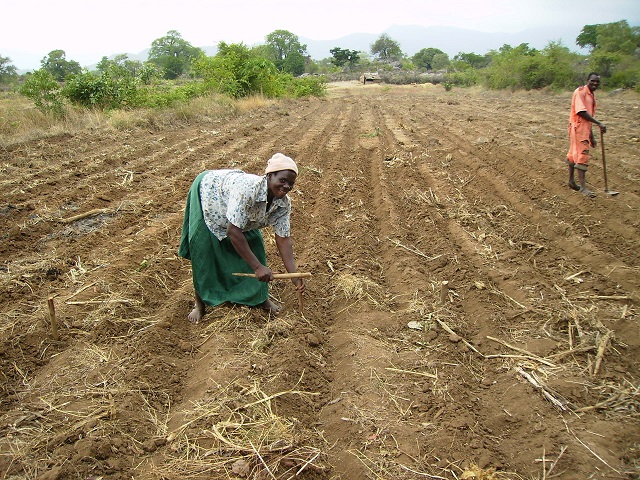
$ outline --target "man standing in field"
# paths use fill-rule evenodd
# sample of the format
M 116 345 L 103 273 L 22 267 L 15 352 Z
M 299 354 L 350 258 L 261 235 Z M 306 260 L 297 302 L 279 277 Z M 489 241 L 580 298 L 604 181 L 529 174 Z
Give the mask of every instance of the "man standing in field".
M 594 72 L 588 75 L 587 84 L 576 89 L 573 94 L 568 130 L 570 141 L 570 147 L 567 157 L 569 176 L 568 186 L 588 197 L 596 197 L 595 193 L 586 188 L 586 174 L 590 153 L 589 148 L 597 146 L 592 130 L 592 123 L 597 124 L 604 134 L 606 126 L 594 118 L 596 107 L 594 92 L 600 85 L 600 75 Z M 574 174 L 577 169 L 579 185 L 575 183 Z

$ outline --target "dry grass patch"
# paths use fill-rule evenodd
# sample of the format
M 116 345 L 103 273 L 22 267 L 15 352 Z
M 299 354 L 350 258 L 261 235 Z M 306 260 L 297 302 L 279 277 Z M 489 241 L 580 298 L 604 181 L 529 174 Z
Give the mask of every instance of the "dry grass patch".
M 60 118 L 39 111 L 30 100 L 16 93 L 10 93 L 0 98 L 0 148 L 6 148 L 12 145 L 38 139 L 76 132 L 84 129 L 93 128 L 105 124 L 105 115 L 99 112 L 91 111 L 77 107 L 68 106 L 64 117 Z
M 387 294 L 382 286 L 370 279 L 362 276 L 345 272 L 336 274 L 332 281 L 332 291 L 331 300 L 334 302 L 340 301 L 349 303 L 346 308 L 358 305 L 367 304 L 379 310 L 389 310 L 392 301 Z
M 267 395 L 257 383 L 246 387 L 233 382 L 225 387 L 218 385 L 217 391 L 211 391 L 206 399 L 194 403 L 191 408 L 183 412 L 184 423 L 167 436 L 168 447 L 165 451 L 163 460 L 151 468 L 151 477 L 156 478 L 210 478 L 214 475 L 236 476 L 246 478 L 292 478 L 306 470 L 325 471 L 327 467 L 323 451 L 312 443 L 312 434 L 294 418 L 284 418 L 278 415 L 272 403 L 275 398 L 290 395 L 316 395 L 309 392 L 290 390 Z
M 0 148 L 6 148 L 12 145 L 63 134 L 72 134 L 82 130 L 102 128 L 120 130 L 140 128 L 159 128 L 190 123 L 213 123 L 238 114 L 271 105 L 277 101 L 258 96 L 254 96 L 236 100 L 222 95 L 215 94 L 195 98 L 188 102 L 179 103 L 171 107 L 154 109 L 115 110 L 111 111 L 90 110 L 66 104 L 64 117 L 60 118 L 39 111 L 30 100 L 14 92 L 10 92 L 0 97 Z
M 63 462 L 56 452 L 57 448 L 85 436 L 107 438 L 119 431 L 118 408 L 115 400 L 137 395 L 144 396 L 142 392 L 136 393 L 124 379 L 125 361 L 113 350 L 92 345 L 78 344 L 57 357 L 47 367 L 47 374 L 38 376 L 43 380 L 38 381 L 25 375 L 21 392 L 17 393 L 19 406 L 3 414 L 0 421 L 4 428 L 3 437 L 0 441 L 0 452 L 12 467 L 8 470 L 25 471 L 29 478 L 36 478 L 39 472 L 47 471 L 51 466 Z

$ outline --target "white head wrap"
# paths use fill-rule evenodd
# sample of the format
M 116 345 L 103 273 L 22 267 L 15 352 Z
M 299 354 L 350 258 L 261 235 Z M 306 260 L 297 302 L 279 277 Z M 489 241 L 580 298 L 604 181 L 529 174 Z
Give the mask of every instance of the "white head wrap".
M 298 169 L 296 164 L 293 159 L 281 153 L 275 153 L 268 161 L 267 166 L 265 170 L 265 174 L 285 170 L 291 170 L 298 174 Z

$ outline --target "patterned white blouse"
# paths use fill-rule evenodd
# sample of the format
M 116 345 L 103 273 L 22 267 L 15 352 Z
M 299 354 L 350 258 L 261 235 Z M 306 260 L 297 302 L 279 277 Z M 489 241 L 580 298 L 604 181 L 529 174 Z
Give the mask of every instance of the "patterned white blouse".
M 220 240 L 227 238 L 226 230 L 230 223 L 244 231 L 259 229 L 272 225 L 277 236 L 284 237 L 290 237 L 290 221 L 291 203 L 288 195 L 281 199 L 274 198 L 268 212 L 266 211 L 267 199 L 267 178 L 237 170 L 209 170 L 202 179 L 199 190 L 202 209 L 205 223 L 211 232 Z

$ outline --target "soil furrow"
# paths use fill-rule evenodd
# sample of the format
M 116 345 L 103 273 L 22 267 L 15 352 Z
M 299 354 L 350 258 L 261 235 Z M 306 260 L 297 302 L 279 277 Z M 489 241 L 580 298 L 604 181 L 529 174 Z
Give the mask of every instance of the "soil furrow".
M 0 468 L 8 478 L 53 479 L 100 477 L 105 479 L 210 478 L 290 478 L 338 480 L 501 477 L 536 478 L 556 459 L 558 478 L 636 478 L 640 464 L 637 391 L 640 348 L 637 327 L 639 168 L 636 137 L 640 114 L 637 95 L 600 93 L 599 111 L 607 124 L 607 159 L 613 158 L 609 182 L 622 192 L 616 198 L 585 199 L 565 188 L 565 122 L 570 96 L 533 92 L 486 92 L 428 85 L 395 86 L 349 83 L 331 86 L 325 99 L 281 101 L 238 113 L 228 119 L 116 131 L 95 130 L 16 145 L 3 168 L 0 246 L 1 323 Z M 193 297 L 189 262 L 176 257 L 186 193 L 196 174 L 208 168 L 241 168 L 257 174 L 276 150 L 299 161 L 300 175 L 291 196 L 294 246 L 299 269 L 311 272 L 302 315 L 289 282 L 273 282 L 270 292 L 286 309 L 277 317 L 236 304 L 210 308 L 199 325 L 186 321 Z M 264 232 L 270 267 L 281 270 L 271 231 Z M 60 340 L 52 339 L 47 298 L 54 300 Z M 109 210 L 66 224 L 58 220 L 96 208 Z M 597 160 L 588 174 L 592 185 L 602 187 Z

